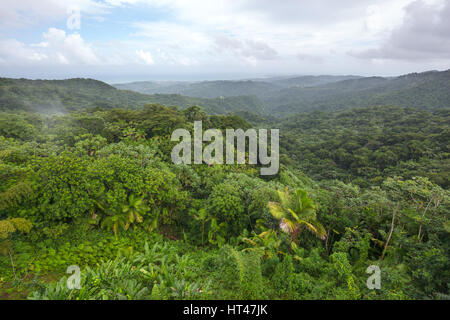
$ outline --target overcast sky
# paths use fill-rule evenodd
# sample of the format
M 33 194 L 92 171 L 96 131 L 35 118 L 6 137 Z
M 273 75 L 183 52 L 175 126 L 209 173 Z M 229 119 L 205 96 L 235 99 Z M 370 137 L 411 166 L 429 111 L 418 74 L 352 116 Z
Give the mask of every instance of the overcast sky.
M 279 0 L 102 0 L 0 0 L 0 76 L 38 78 L 91 77 L 111 82 L 152 79 L 157 80 L 223 79 L 257 77 L 270 75 L 321 74 L 394 75 L 435 69 L 445 70 L 450 68 L 450 0 Z

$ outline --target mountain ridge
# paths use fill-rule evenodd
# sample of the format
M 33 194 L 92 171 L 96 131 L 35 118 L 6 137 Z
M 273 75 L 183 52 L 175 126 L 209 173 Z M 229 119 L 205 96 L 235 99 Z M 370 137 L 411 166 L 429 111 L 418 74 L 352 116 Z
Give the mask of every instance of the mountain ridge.
M 341 110 L 354 107 L 363 107 L 379 105 L 394 105 L 432 111 L 450 107 L 450 70 L 442 71 L 431 71 L 411 73 L 395 77 L 322 76 L 304 76 L 289 78 L 273 78 L 254 80 L 223 80 L 192 82 L 134 82 L 127 85 L 111 85 L 98 80 L 87 78 L 76 78 L 61 80 L 39 80 L 0 78 L 0 111 L 20 110 L 45 113 L 66 112 L 86 108 L 114 108 L 118 107 L 139 108 L 146 104 L 156 103 L 169 106 L 176 106 L 183 109 L 195 105 L 202 107 L 209 114 L 222 114 L 244 112 L 259 115 L 268 115 L 280 118 L 303 112 Z M 163 91 L 150 94 L 145 94 L 129 88 L 137 85 L 142 87 L 138 90 Z M 167 90 L 157 89 L 165 86 Z M 171 90 L 179 91 L 170 94 Z
M 201 107 L 210 114 L 222 114 L 240 110 L 249 111 L 258 114 L 264 113 L 264 106 L 258 98 L 251 96 L 238 96 L 219 98 L 202 98 L 190 97 L 174 94 L 161 94 L 147 95 L 128 90 L 121 90 L 101 81 L 88 78 L 76 78 L 61 80 L 40 80 L 0 78 L 0 111 L 26 111 L 48 113 L 66 112 L 86 108 L 103 108 L 107 109 L 119 107 L 140 108 L 144 105 L 154 103 L 185 108 L 196 105 Z

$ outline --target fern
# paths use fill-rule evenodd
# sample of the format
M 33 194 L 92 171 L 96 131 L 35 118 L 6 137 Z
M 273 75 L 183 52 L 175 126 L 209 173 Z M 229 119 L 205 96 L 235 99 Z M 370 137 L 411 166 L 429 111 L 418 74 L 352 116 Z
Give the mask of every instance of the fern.
M 239 276 L 240 298 L 247 299 L 261 299 L 264 290 L 261 268 L 261 252 L 255 251 L 237 251 L 232 248 L 231 253 L 236 261 L 239 272 Z

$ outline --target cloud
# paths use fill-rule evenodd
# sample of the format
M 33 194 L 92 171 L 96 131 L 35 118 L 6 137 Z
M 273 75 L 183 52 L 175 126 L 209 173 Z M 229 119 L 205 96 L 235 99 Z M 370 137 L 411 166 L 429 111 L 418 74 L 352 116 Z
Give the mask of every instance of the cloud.
M 351 51 L 350 54 L 356 57 L 364 59 L 416 60 L 443 59 L 450 59 L 450 1 L 446 0 L 442 2 L 428 2 L 421 0 L 417 0 L 405 7 L 405 16 L 401 25 L 392 31 L 389 37 L 378 47 L 370 48 L 360 51 Z
M 58 70 L 75 73 L 96 68 L 116 72 L 142 72 L 148 74 L 178 72 L 206 74 L 227 73 L 332 73 L 387 74 L 445 68 L 450 60 L 449 26 L 445 16 L 450 16 L 448 0 L 318 0 L 312 1 L 284 0 L 280 2 L 269 0 L 218 0 L 214 1 L 192 0 L 21 0 L 0 3 L 0 60 L 3 75 L 8 68 L 12 74 L 21 67 L 30 71 L 52 67 Z M 68 8 L 80 7 L 82 24 L 78 34 L 67 27 Z M 432 57 L 444 60 L 424 60 Z
M 154 64 L 153 58 L 152 57 L 150 53 L 151 52 L 146 52 L 142 50 L 137 50 L 136 53 L 142 61 L 144 61 L 147 65 L 151 65 Z
M 375 1 L 371 0 L 345 0 L 341 1 L 329 0 L 301 1 L 297 0 L 285 0 L 278 2 L 271 0 L 248 0 L 246 1 L 238 1 L 236 6 L 238 9 L 260 14 L 264 19 L 279 24 L 301 24 L 317 26 L 332 25 L 344 21 L 353 20 L 364 12 L 369 5 L 374 5 Z M 382 4 L 392 2 L 388 0 L 378 0 L 377 3 Z
M 59 56 L 65 57 L 65 61 L 75 64 L 85 64 L 89 65 L 98 64 L 100 61 L 94 52 L 90 45 L 86 44 L 78 33 L 66 34 L 65 30 L 61 30 L 54 28 L 50 28 L 47 32 L 43 34 L 44 41 L 47 45 L 45 47 L 50 54 L 55 52 Z
M 46 20 L 50 20 L 54 16 L 59 16 L 65 12 L 65 9 L 60 6 L 55 6 L 53 1 L 47 0 L 38 1 L 30 0 L 24 0 L 20 1 L 11 1 L 0 5 L 0 29 L 14 28 L 34 25 Z
M 275 50 L 265 43 L 249 39 L 241 40 L 236 39 L 223 35 L 215 35 L 214 39 L 217 51 L 223 53 L 223 51 L 227 51 L 231 52 L 237 56 L 243 57 L 251 60 L 249 61 L 260 60 L 272 60 L 278 57 L 278 54 Z
M 15 39 L 8 39 L 0 40 L 0 57 L 4 64 L 11 65 L 48 65 L 61 64 L 65 65 L 69 64 L 74 65 L 92 65 L 99 64 L 101 60 L 96 55 L 90 45 L 86 44 L 78 33 L 67 34 L 64 30 L 54 28 L 50 28 L 48 31 L 43 33 L 43 41 L 39 43 L 27 45 Z
M 0 40 L 0 64 L 4 65 L 17 64 L 31 64 L 40 62 L 48 59 L 48 56 L 44 53 L 37 52 L 37 51 L 14 39 L 6 39 L 4 40 Z
M 175 54 L 161 50 L 159 47 L 157 50 L 158 55 L 158 59 L 163 63 L 160 64 L 165 64 L 171 66 L 181 65 L 186 67 L 189 66 L 197 65 L 198 61 L 194 58 L 190 58 L 181 54 Z
M 69 9 L 74 8 L 79 8 L 84 15 L 102 15 L 107 13 L 110 7 L 99 1 L 91 0 L 67 0 L 63 1 L 57 0 L 17 0 L 15 1 L 10 1 L 0 4 L 0 29 L 7 30 L 14 28 L 24 28 L 45 23 L 50 23 L 60 21 L 69 17 Z
M 296 57 L 301 61 L 303 61 L 315 63 L 321 63 L 323 62 L 323 58 L 319 56 L 315 55 L 306 54 L 302 53 L 298 53 Z
M 145 50 L 149 50 L 154 53 L 153 58 L 155 62 L 159 64 L 188 66 L 197 64 L 199 59 L 210 57 L 210 52 L 208 51 L 211 46 L 211 40 L 209 36 L 201 30 L 197 30 L 194 26 L 188 26 L 181 24 L 162 21 L 148 22 L 135 22 L 131 25 L 136 31 L 130 35 L 134 40 L 130 46 L 145 46 Z

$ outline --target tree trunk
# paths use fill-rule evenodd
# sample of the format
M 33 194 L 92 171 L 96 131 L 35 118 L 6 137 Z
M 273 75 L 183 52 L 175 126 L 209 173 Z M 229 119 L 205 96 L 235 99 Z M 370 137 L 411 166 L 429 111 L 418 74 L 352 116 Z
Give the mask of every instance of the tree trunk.
M 204 247 L 204 233 L 205 225 L 205 221 L 203 221 L 202 224 L 202 247 Z
M 388 237 L 386 241 L 385 246 L 382 253 L 381 260 L 383 260 L 388 246 L 390 240 L 394 229 L 395 217 L 397 213 L 398 207 L 399 206 L 397 206 L 393 213 L 391 224 L 391 226 Z
M 17 280 L 16 271 L 15 273 L 15 268 L 13 260 L 11 253 L 11 252 L 9 249 L 8 252 L 10 259 L 13 272 L 15 280 Z
M 330 234 L 332 229 L 333 223 L 331 223 L 329 227 L 325 241 L 326 251 L 327 255 L 329 255 L 330 248 L 328 244 L 330 236 Z M 330 240 L 330 244 L 331 246 L 331 242 Z
M 426 212 L 427 212 L 432 201 L 433 200 L 430 200 L 427 205 L 421 217 L 421 222 L 419 227 L 418 238 L 417 236 L 418 241 L 421 241 L 421 237 L 423 221 L 422 221 L 425 216 Z

